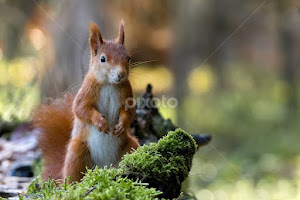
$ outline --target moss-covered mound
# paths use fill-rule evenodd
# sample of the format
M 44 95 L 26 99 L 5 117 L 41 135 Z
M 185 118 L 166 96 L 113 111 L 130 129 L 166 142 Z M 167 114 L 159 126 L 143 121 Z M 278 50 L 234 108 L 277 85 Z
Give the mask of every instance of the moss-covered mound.
M 106 200 L 115 199 L 153 199 L 162 193 L 153 188 L 145 188 L 146 184 L 126 178 L 120 176 L 121 172 L 120 169 L 100 169 L 96 168 L 93 170 L 88 170 L 81 182 L 69 184 L 65 183 L 60 186 L 58 186 L 56 182 L 52 180 L 46 182 L 40 183 L 40 179 L 35 180 L 29 187 L 27 195 L 23 195 L 24 199 L 44 199 L 59 200 L 96 199 Z
M 168 135 L 159 140 L 157 144 L 146 145 L 138 149 L 132 154 L 125 155 L 122 162 L 120 163 L 120 167 L 128 178 L 136 180 L 137 179 L 149 184 L 149 187 L 153 187 L 163 192 L 159 197 L 170 198 L 174 198 L 179 196 L 181 187 L 181 184 L 188 175 L 192 165 L 192 158 L 196 151 L 196 144 L 192 137 L 187 133 L 180 129 L 177 129 L 168 133 Z
M 29 188 L 27 196 L 32 199 L 146 199 L 165 198 L 169 199 L 179 197 L 182 181 L 187 177 L 192 165 L 192 158 L 196 151 L 196 144 L 192 137 L 181 129 L 175 131 L 169 132 L 168 135 L 159 140 L 157 144 L 144 145 L 131 154 L 126 154 L 120 164 L 120 168 L 116 169 L 94 169 L 88 171 L 80 183 L 66 184 L 59 186 L 53 181 L 50 181 L 41 183 L 38 178 L 33 182 Z

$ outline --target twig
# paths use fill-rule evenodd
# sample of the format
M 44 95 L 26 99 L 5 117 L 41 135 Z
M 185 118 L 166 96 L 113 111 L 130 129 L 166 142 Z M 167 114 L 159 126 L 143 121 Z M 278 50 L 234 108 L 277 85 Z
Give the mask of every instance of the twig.
M 85 197 L 89 195 L 89 194 L 97 188 L 93 187 L 86 193 Z

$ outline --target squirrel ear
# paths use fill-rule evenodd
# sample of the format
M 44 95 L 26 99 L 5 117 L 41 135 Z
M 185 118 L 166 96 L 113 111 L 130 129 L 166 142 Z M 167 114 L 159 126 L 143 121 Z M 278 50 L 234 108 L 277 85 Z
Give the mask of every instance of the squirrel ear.
M 119 34 L 118 43 L 123 44 L 124 44 L 125 35 L 124 30 L 124 20 L 121 20 L 119 27 Z
M 91 22 L 89 28 L 89 41 L 91 52 L 93 56 L 97 55 L 99 47 L 103 44 L 103 40 L 98 26 L 93 22 Z

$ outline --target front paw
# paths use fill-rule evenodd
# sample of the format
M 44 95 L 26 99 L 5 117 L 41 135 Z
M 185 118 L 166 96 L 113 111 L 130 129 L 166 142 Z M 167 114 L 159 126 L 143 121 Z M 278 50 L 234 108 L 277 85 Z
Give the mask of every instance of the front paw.
M 107 133 L 108 135 L 109 131 L 109 128 L 107 120 L 103 117 L 102 116 L 98 116 L 98 117 L 93 119 L 92 121 L 94 125 L 95 125 L 99 132 Z
M 121 121 L 119 121 L 119 122 L 115 127 L 113 133 L 115 135 L 118 137 L 129 128 L 129 127 L 128 123 L 125 123 Z

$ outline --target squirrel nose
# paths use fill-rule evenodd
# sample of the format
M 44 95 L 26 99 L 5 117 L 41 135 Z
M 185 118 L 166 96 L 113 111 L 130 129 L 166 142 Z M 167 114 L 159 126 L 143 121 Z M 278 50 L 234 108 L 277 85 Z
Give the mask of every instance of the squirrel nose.
M 119 81 L 123 79 L 125 77 L 125 73 L 121 73 L 123 74 L 118 74 L 118 79 Z

